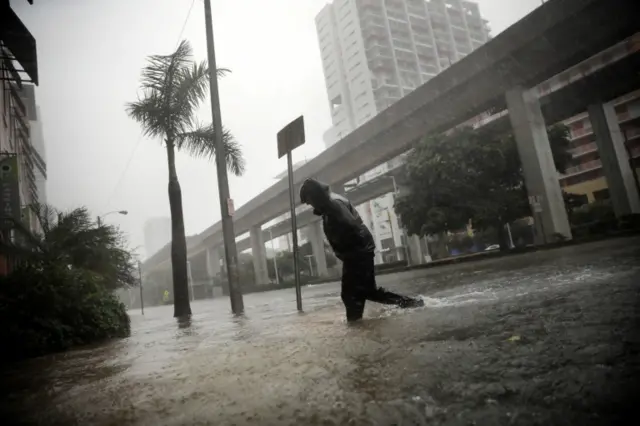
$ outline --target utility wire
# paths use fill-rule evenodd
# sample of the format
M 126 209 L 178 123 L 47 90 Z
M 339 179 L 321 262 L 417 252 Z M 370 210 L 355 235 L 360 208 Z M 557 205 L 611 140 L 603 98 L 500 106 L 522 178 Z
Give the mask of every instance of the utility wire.
M 117 183 L 108 199 L 106 204 L 103 210 L 106 210 L 109 206 L 115 195 L 117 191 L 121 185 L 128 171 L 132 161 L 136 153 L 143 138 L 142 133 L 138 138 L 138 139 L 134 146 L 133 150 L 131 152 L 127 162 L 121 174 Z M 192 11 L 193 7 L 195 3 L 195 0 L 192 0 L 186 17 L 181 28 L 180 32 L 175 45 L 178 46 L 181 40 Z

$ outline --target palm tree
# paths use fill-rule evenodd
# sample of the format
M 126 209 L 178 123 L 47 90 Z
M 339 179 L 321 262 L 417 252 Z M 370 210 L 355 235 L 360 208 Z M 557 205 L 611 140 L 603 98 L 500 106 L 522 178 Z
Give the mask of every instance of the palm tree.
M 209 70 L 206 62 L 195 63 L 192 59 L 192 50 L 188 41 L 182 41 L 174 52 L 168 55 L 153 55 L 148 58 L 148 62 L 142 71 L 141 82 L 142 96 L 136 101 L 127 104 L 126 109 L 129 116 L 141 124 L 144 135 L 161 139 L 166 148 L 169 177 L 168 189 L 172 228 L 172 238 L 171 253 L 174 297 L 174 317 L 180 317 L 191 314 L 188 290 L 187 265 L 187 252 L 181 192 L 175 164 L 175 150 L 184 150 L 194 156 L 211 158 L 217 155 L 214 140 L 215 131 L 223 131 L 224 153 L 228 169 L 237 176 L 243 173 L 245 165 L 240 146 L 227 129 L 214 129 L 212 125 L 202 125 L 196 121 L 195 113 L 200 104 L 206 96 L 209 80 Z M 219 69 L 216 76 L 226 75 L 227 70 Z
M 126 249 L 126 240 L 121 232 L 114 226 L 97 224 L 86 207 L 77 208 L 66 212 L 61 212 L 50 206 L 37 204 L 32 207 L 41 227 L 41 232 L 35 235 L 35 241 L 34 248 L 23 255 L 26 259 L 44 264 L 58 264 L 91 272 L 102 277 L 104 285 L 111 290 L 123 287 L 133 286 L 138 284 L 135 261 L 131 252 Z

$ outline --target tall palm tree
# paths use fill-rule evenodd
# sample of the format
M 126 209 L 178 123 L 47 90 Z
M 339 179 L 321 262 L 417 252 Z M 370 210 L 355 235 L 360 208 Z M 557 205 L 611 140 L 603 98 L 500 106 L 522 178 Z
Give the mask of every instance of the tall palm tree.
M 188 41 L 182 41 L 174 52 L 168 55 L 153 55 L 149 57 L 147 65 L 142 69 L 141 82 L 142 95 L 136 101 L 127 104 L 126 109 L 129 116 L 141 124 L 144 135 L 161 139 L 166 148 L 169 177 L 168 189 L 172 228 L 172 238 L 171 253 L 174 297 L 174 317 L 180 317 L 191 314 L 188 290 L 187 265 L 187 252 L 181 191 L 177 175 L 175 160 L 176 150 L 183 150 L 194 156 L 211 158 L 217 155 L 214 136 L 216 131 L 222 131 L 225 150 L 224 154 L 229 171 L 237 175 L 242 175 L 245 165 L 240 146 L 227 129 L 214 129 L 212 125 L 201 125 L 196 119 L 195 114 L 200 104 L 206 96 L 209 82 L 209 70 L 206 62 L 195 63 L 192 59 L 192 50 Z M 217 76 L 225 75 L 228 70 L 218 69 Z

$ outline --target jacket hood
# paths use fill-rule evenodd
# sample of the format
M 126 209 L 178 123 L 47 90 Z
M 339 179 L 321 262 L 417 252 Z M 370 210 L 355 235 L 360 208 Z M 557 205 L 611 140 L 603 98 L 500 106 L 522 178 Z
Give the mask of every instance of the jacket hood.
M 331 202 L 330 189 L 328 185 L 314 179 L 306 179 L 302 185 L 300 191 L 300 198 L 302 203 L 309 204 L 317 210 L 321 210 Z

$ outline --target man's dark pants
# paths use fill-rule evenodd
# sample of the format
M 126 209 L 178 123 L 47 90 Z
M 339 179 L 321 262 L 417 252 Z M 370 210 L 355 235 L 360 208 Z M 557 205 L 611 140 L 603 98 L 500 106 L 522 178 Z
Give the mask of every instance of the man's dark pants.
M 396 294 L 388 291 L 376 285 L 373 253 L 343 260 L 342 284 L 341 297 L 346 309 L 347 321 L 355 321 L 361 319 L 363 315 L 366 300 L 383 304 L 396 305 L 405 307 L 416 301 L 412 298 Z

